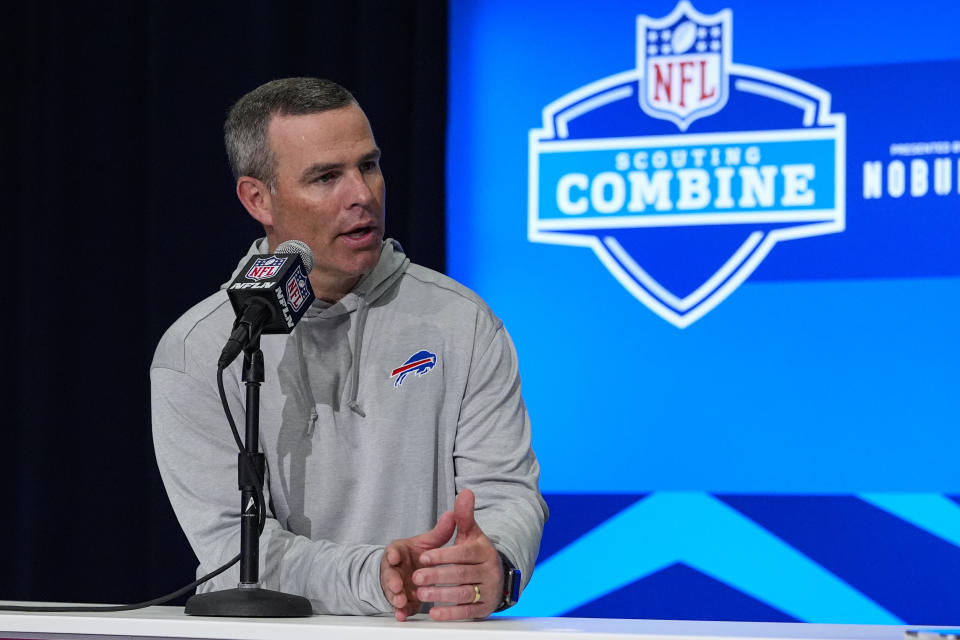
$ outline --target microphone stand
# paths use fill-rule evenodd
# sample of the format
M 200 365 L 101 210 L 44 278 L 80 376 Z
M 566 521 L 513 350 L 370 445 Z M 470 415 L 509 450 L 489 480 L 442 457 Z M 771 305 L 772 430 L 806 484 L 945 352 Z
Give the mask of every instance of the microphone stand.
M 237 588 L 194 595 L 186 603 L 185 611 L 187 615 L 246 617 L 304 617 L 312 615 L 312 607 L 308 599 L 301 596 L 259 588 L 259 529 L 260 513 L 257 486 L 264 486 L 265 456 L 258 451 L 260 386 L 264 379 L 264 364 L 258 333 L 244 350 L 243 374 L 242 378 L 246 386 L 245 451 L 238 454 L 238 482 L 241 493 L 241 531 L 240 582 Z

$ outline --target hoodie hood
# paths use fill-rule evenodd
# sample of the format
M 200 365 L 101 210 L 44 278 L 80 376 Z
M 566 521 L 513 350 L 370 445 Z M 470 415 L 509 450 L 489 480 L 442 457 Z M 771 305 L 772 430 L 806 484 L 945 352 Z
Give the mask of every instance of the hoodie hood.
M 333 304 L 318 299 L 314 301 L 305 314 L 304 318 L 332 318 L 357 311 L 352 349 L 353 353 L 352 363 L 347 375 L 349 387 L 348 396 L 348 407 L 362 417 L 366 417 L 357 400 L 359 381 L 359 366 L 365 322 L 369 306 L 374 303 L 402 276 L 410 262 L 398 241 L 391 239 L 385 239 L 382 245 L 380 257 L 374 269 L 362 277 L 350 292 Z M 225 290 L 239 274 L 252 255 L 269 254 L 269 246 L 266 236 L 253 243 L 245 256 L 241 259 L 229 280 L 222 284 L 220 288 Z M 303 358 L 302 343 L 297 334 L 297 343 L 300 349 L 301 362 Z

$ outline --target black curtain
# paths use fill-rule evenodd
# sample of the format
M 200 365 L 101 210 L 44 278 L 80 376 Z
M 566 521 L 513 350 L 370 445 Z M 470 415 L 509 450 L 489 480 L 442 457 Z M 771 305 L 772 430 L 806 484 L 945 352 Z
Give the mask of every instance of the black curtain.
M 0 547 L 0 599 L 131 603 L 171 591 L 191 580 L 196 562 L 168 504 L 154 461 L 150 429 L 148 368 L 159 336 L 180 314 L 220 286 L 260 230 L 237 202 L 222 146 L 221 123 L 231 102 L 268 79 L 299 75 L 328 77 L 353 90 L 374 126 L 387 183 L 387 235 L 398 238 L 414 261 L 442 271 L 444 264 L 444 158 L 447 8 L 441 0 L 213 2 L 44 2 L 9 0 L 0 4 L 3 213 L 4 301 L 0 318 L 4 497 Z

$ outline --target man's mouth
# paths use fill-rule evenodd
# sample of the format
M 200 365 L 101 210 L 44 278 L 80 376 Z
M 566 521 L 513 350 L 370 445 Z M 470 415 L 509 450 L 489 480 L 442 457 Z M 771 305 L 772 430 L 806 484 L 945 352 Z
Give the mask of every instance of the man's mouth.
M 359 227 L 349 232 L 342 234 L 347 237 L 354 239 L 358 239 L 363 237 L 374 230 L 374 227 L 370 226 L 365 226 L 363 227 Z
M 379 231 L 379 227 L 375 224 L 369 224 L 354 227 L 340 234 L 340 239 L 350 247 L 357 250 L 367 250 L 379 245 L 380 236 Z

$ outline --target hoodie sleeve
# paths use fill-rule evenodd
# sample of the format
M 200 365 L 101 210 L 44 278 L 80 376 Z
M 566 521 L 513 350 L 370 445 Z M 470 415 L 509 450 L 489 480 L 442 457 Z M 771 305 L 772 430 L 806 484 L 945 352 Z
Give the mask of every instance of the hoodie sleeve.
M 169 499 L 192 548 L 200 562 L 198 576 L 214 570 L 240 553 L 240 493 L 237 487 L 237 448 L 225 419 L 215 382 L 215 366 L 200 366 L 185 356 L 184 343 L 165 337 L 158 348 L 151 371 L 152 424 L 157 461 Z M 384 547 L 361 544 L 338 544 L 323 540 L 312 540 L 285 530 L 270 516 L 260 539 L 260 579 L 262 587 L 308 597 L 315 613 L 367 615 L 393 611 L 379 583 L 379 566 Z M 224 374 L 229 403 L 240 429 L 243 424 L 243 407 L 236 364 Z M 212 591 L 237 587 L 240 566 L 236 566 L 200 587 L 197 591 Z M 265 502 L 270 506 L 269 483 L 265 481 Z
M 529 581 L 535 562 L 548 509 L 539 491 L 539 466 L 531 446 L 530 420 L 522 398 L 516 354 L 511 340 L 500 322 L 496 321 L 488 331 L 479 330 L 462 404 L 454 453 L 457 491 L 470 487 L 476 495 L 476 520 L 487 536 L 522 571 L 523 587 Z

